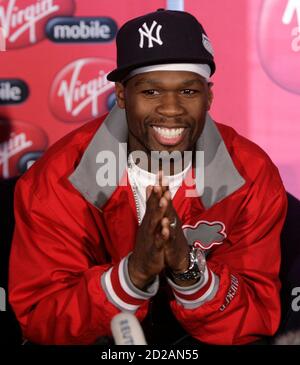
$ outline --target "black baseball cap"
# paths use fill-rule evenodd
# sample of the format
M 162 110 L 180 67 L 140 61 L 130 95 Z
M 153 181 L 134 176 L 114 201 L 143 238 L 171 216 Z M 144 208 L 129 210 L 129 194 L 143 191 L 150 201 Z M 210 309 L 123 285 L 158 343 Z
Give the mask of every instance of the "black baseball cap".
M 123 25 L 119 30 L 116 38 L 117 52 L 117 68 L 107 75 L 107 79 L 111 81 L 123 81 L 129 73 L 136 68 L 158 64 L 181 63 L 197 63 L 210 65 L 211 75 L 215 72 L 215 67 L 213 51 L 211 44 L 202 26 L 194 16 L 187 12 L 159 9 L 156 11 L 130 20 Z

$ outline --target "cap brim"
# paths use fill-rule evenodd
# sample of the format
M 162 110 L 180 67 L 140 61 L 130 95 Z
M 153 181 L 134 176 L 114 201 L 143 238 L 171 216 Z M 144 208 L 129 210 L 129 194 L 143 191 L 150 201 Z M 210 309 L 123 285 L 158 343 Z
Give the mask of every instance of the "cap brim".
M 140 67 L 153 65 L 157 64 L 172 63 L 205 63 L 209 65 L 211 69 L 211 76 L 214 74 L 215 70 L 215 63 L 211 61 L 207 60 L 207 58 L 199 59 L 200 58 L 195 59 L 189 58 L 190 59 L 184 58 L 180 59 L 176 58 L 167 58 L 169 59 L 160 60 L 154 60 L 150 62 L 141 63 L 133 65 L 120 67 L 112 71 L 107 75 L 107 79 L 110 81 L 115 82 L 120 82 L 125 79 L 128 74 L 133 70 Z

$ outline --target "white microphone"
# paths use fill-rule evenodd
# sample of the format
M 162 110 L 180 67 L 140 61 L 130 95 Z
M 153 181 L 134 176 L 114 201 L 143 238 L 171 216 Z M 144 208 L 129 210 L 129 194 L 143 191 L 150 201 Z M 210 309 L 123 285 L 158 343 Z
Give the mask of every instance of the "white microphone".
M 129 313 L 122 312 L 113 317 L 111 324 L 111 328 L 114 340 L 116 345 L 147 345 L 143 331 L 137 318 L 133 314 Z

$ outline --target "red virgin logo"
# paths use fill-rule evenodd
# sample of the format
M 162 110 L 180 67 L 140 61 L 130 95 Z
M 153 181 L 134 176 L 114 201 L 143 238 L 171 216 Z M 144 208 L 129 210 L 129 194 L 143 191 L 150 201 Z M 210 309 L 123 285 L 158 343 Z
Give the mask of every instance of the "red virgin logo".
M 258 44 L 260 60 L 265 71 L 273 81 L 283 88 L 294 93 L 300 94 L 300 78 L 294 76 L 299 74 L 300 54 L 300 0 L 265 0 L 262 4 L 258 34 Z
M 13 0 L 4 1 L 0 7 L 0 28 L 3 30 L 6 42 L 6 49 L 20 48 L 35 44 L 45 38 L 45 28 L 47 21 L 51 18 L 61 15 L 73 15 L 75 8 L 74 0 L 23 0 L 19 1 Z
M 114 88 L 114 83 L 108 81 L 106 76 L 114 67 L 114 62 L 109 60 L 94 58 L 88 58 L 77 60 L 68 65 L 58 73 L 53 83 L 50 94 L 50 108 L 53 114 L 60 120 L 70 122 L 85 122 L 101 115 L 108 111 L 110 96 L 113 92 Z
M 5 178 L 5 179 L 19 175 L 27 170 L 33 162 L 39 158 L 47 147 L 48 143 L 48 139 L 46 133 L 41 129 L 31 124 L 19 121 L 0 121 L 0 178 Z

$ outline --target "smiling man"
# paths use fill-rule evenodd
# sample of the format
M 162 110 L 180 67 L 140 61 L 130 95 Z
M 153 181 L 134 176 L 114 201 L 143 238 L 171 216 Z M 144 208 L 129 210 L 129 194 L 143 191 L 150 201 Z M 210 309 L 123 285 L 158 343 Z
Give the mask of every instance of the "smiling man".
M 149 154 L 152 151 L 189 151 L 193 150 L 196 143 L 201 134 L 204 126 L 206 114 L 212 101 L 211 84 L 206 81 L 204 77 L 191 71 L 184 71 L 184 64 L 181 71 L 157 71 L 155 66 L 147 68 L 147 72 L 143 72 L 128 80 L 125 84 L 117 82 L 116 87 L 116 92 L 119 106 L 126 109 L 129 133 L 129 146 L 131 150 L 142 150 Z M 172 69 L 172 65 L 165 65 L 164 69 Z M 197 71 L 196 64 L 194 71 Z
M 115 82 L 117 103 L 109 114 L 83 126 L 56 143 L 18 182 L 15 195 L 16 225 L 10 263 L 10 299 L 26 339 L 34 343 L 49 344 L 90 344 L 111 334 L 110 325 L 112 318 L 121 311 L 134 313 L 144 327 L 147 340 L 151 343 L 181 343 L 246 344 L 275 333 L 280 321 L 279 281 L 278 276 L 280 261 L 280 235 L 286 212 L 286 195 L 277 169 L 269 158 L 258 146 L 239 135 L 230 127 L 214 122 L 208 114 L 213 98 L 211 77 L 215 71 L 212 46 L 200 23 L 189 13 L 160 10 L 128 21 L 118 32 L 117 41 L 118 67 L 108 75 L 108 79 Z M 107 157 L 113 157 L 114 164 L 106 172 L 117 177 L 117 184 L 104 184 L 100 172 Z M 164 171 L 164 160 L 170 161 L 169 172 Z

